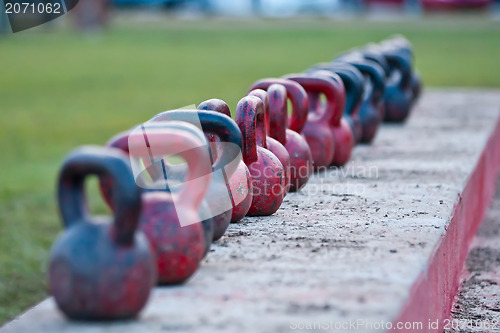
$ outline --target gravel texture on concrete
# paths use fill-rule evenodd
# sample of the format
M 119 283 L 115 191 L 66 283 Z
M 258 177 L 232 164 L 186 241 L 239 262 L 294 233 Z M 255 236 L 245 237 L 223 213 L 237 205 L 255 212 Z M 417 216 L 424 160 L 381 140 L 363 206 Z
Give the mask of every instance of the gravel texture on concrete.
M 496 195 L 476 236 L 471 247 L 466 263 L 464 277 L 459 293 L 456 297 L 452 310 L 452 318 L 447 324 L 447 333 L 485 332 L 500 333 L 500 177 L 497 181 Z
M 117 323 L 75 323 L 67 321 L 57 310 L 52 299 L 48 299 L 0 329 L 0 333 L 15 332 L 231 332 L 283 332 L 311 328 L 335 331 L 378 332 L 384 331 L 388 322 L 395 319 L 408 297 L 410 288 L 426 266 L 441 237 L 445 234 L 454 206 L 498 120 L 500 104 L 500 91 L 453 89 L 427 90 L 407 123 L 403 125 L 384 125 L 373 144 L 356 148 L 351 162 L 344 169 L 335 169 L 315 175 L 301 193 L 289 194 L 280 210 L 271 217 L 246 218 L 241 223 L 231 225 L 226 235 L 216 243 L 197 274 L 183 286 L 156 289 L 146 309 L 137 320 Z

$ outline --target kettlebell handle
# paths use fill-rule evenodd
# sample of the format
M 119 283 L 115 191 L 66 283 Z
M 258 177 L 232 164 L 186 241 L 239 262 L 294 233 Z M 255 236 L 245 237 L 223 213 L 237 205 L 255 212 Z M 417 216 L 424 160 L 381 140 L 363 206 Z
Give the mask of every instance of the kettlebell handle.
M 371 96 L 366 97 L 372 100 L 370 102 L 374 105 L 378 104 L 378 103 L 383 97 L 385 89 L 385 81 L 383 69 L 375 62 L 370 60 L 366 60 L 362 60 L 350 61 L 349 63 L 356 67 L 359 70 L 369 76 L 370 80 L 373 84 L 373 88 Z
M 238 158 L 243 145 L 241 132 L 237 124 L 231 118 L 224 114 L 212 111 L 194 110 L 173 110 L 163 112 L 157 115 L 150 120 L 152 122 L 177 121 L 181 121 L 196 125 L 201 123 L 202 128 L 204 133 L 217 135 L 224 144 L 221 156 L 215 162 L 212 167 L 213 172 L 219 169 L 224 170 L 227 176 L 231 177 L 238 167 L 238 163 L 231 163 Z
M 129 151 L 128 138 L 133 129 L 126 131 L 117 134 L 110 139 L 106 144 L 106 146 L 115 148 L 119 149 L 129 155 Z M 160 165 L 150 160 L 147 164 L 151 165 L 142 172 L 146 172 L 154 179 L 163 178 L 163 170 Z M 112 202 L 110 207 L 113 207 Z M 142 177 L 142 173 L 141 175 L 138 177 Z
M 166 180 L 167 176 L 165 172 L 165 168 L 164 161 L 161 156 L 152 156 L 151 150 L 149 155 L 146 159 L 146 156 L 142 157 L 145 167 L 137 176 L 136 174 L 136 179 L 141 182 L 145 179 L 143 175 L 148 174 L 154 181 L 159 180 Z M 128 155 L 130 155 L 129 146 L 129 136 L 133 131 L 136 127 L 130 130 L 122 132 L 114 136 L 107 142 L 107 146 L 120 149 Z M 204 137 L 198 129 L 193 127 L 186 128 L 186 131 L 188 131 L 193 135 L 198 137 L 202 142 L 204 139 Z M 150 144 L 145 136 L 146 146 Z M 112 202 L 109 206 L 113 207 Z
M 72 151 L 66 158 L 59 174 L 58 191 L 59 210 L 65 227 L 68 228 L 77 223 L 91 220 L 84 188 L 86 176 L 95 175 L 101 179 L 106 178 L 112 179 L 113 193 L 113 204 L 115 211 L 113 226 L 113 234 L 114 240 L 118 245 L 127 246 L 133 244 L 135 232 L 138 224 L 141 211 L 141 191 L 134 181 L 133 174 L 128 162 L 126 155 L 117 149 L 107 147 L 85 146 Z
M 401 72 L 401 78 L 399 86 L 404 90 L 409 89 L 411 81 L 412 65 L 410 60 L 406 57 L 400 53 L 393 50 L 386 50 L 383 51 L 386 58 L 390 65 L 397 69 Z
M 283 85 L 279 84 L 271 84 L 267 90 L 269 98 L 268 120 L 269 129 L 270 129 L 269 133 L 271 133 L 274 138 L 284 145 L 286 144 L 287 140 L 286 130 L 288 126 L 287 123 L 288 119 L 287 90 Z
M 382 52 L 380 45 L 374 44 L 368 44 L 367 46 L 360 50 L 361 53 L 365 59 L 369 60 L 374 61 L 381 67 L 384 72 L 384 79 L 387 79 L 391 73 L 391 68 L 388 61 L 387 60 Z
M 259 98 L 263 102 L 263 106 L 264 110 L 263 115 L 258 114 L 256 121 L 256 137 L 257 145 L 267 149 L 267 141 L 266 137 L 269 130 L 268 121 L 269 103 L 269 99 L 268 95 L 266 91 L 262 89 L 256 89 L 249 92 L 247 96 L 255 96 Z M 265 127 L 264 132 L 261 127 Z M 265 136 L 262 134 L 265 133 Z
M 223 114 L 231 118 L 231 114 L 230 109 L 226 102 L 220 99 L 215 98 L 204 101 L 198 105 L 197 110 L 212 111 Z M 219 155 L 218 147 L 211 145 L 212 164 L 218 159 Z M 210 143 L 216 143 L 215 135 L 211 134 L 206 135 L 206 136 Z M 219 148 L 221 145 L 219 142 Z M 219 140 L 220 142 L 220 137 Z
M 146 123 L 141 127 L 142 131 L 136 130 L 132 132 L 128 137 L 130 156 L 139 158 L 154 157 L 162 157 L 168 155 L 176 155 L 182 157 L 188 165 L 188 169 L 184 184 L 179 192 L 179 203 L 197 211 L 200 207 L 210 184 L 211 176 L 210 156 L 207 143 L 204 136 L 198 128 L 186 122 L 174 121 L 156 122 Z M 193 134 L 194 131 L 199 132 L 198 136 Z M 195 182 L 192 180 L 199 180 Z
M 413 56 L 414 54 L 414 52 L 413 47 L 409 41 L 404 35 L 399 34 L 395 34 L 391 36 L 390 36 L 388 40 L 386 40 L 392 43 L 397 43 L 399 47 L 403 47 L 407 52 Z
M 231 118 L 231 113 L 227 103 L 220 99 L 209 99 L 199 104 L 197 108 L 199 110 L 209 111 L 213 111 L 224 114 L 230 118 Z
M 313 74 L 320 71 L 325 71 L 336 74 L 342 79 L 346 93 L 346 103 L 344 111 L 344 114 L 354 116 L 358 114 L 363 97 L 364 91 L 363 76 L 357 68 L 347 63 L 325 63 L 315 66 L 306 72 L 306 74 Z M 326 74 L 326 72 L 322 72 Z
M 285 86 L 287 92 L 287 96 L 290 100 L 292 105 L 292 113 L 288 120 L 289 129 L 301 133 L 306 124 L 309 110 L 309 103 L 306 92 L 302 86 L 293 81 L 281 78 L 269 78 L 260 80 L 254 83 L 249 90 L 250 91 L 257 89 L 267 90 L 270 85 L 277 83 Z
M 339 126 L 345 108 L 346 98 L 344 85 L 340 77 L 336 74 L 332 73 L 317 72 L 312 75 L 302 74 L 294 74 L 288 75 L 285 77 L 300 84 L 308 93 L 317 94 L 321 93 L 325 95 L 326 99 L 325 107 L 318 113 L 319 121 L 327 123 L 331 126 Z
M 236 110 L 235 120 L 241 131 L 243 138 L 243 157 L 244 161 L 247 166 L 258 160 L 256 135 L 257 125 L 257 117 L 261 116 L 262 117 L 264 113 L 264 104 L 260 98 L 255 96 L 245 96 L 238 102 Z M 265 138 L 266 134 L 264 125 L 261 130 L 264 132 L 260 134 Z

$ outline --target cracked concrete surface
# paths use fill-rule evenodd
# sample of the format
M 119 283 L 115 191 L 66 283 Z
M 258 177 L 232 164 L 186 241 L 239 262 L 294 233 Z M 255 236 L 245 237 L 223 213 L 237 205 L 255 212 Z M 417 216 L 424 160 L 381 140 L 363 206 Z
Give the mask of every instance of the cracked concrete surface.
M 410 288 L 425 267 L 440 238 L 446 231 L 453 209 L 497 121 L 500 107 L 500 92 L 492 90 L 428 89 L 406 125 L 383 125 L 373 145 L 357 147 L 347 167 L 315 175 L 300 193 L 289 194 L 280 210 L 271 217 L 246 218 L 241 223 L 231 225 L 226 235 L 216 244 L 195 276 L 183 286 L 155 289 L 147 307 L 136 321 L 115 323 L 75 323 L 66 321 L 56 308 L 51 298 L 47 300 L 0 329 L 0 333 L 15 332 L 152 332 L 288 332 L 308 324 L 324 324 L 335 329 L 335 324 L 359 320 L 371 323 L 388 322 L 395 319 L 408 296 Z M 374 328 L 357 326 L 357 332 L 381 331 Z

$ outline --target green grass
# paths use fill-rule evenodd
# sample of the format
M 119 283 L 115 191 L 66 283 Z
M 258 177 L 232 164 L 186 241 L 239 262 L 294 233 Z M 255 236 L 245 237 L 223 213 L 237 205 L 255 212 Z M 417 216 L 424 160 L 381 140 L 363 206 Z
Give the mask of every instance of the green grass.
M 482 19 L 436 20 L 421 22 L 414 21 L 399 23 L 308 21 L 297 22 L 285 21 L 237 22 L 214 21 L 200 22 L 170 22 L 149 26 L 117 24 L 105 34 L 97 36 L 74 34 L 66 30 L 26 32 L 0 38 L 0 323 L 15 316 L 46 295 L 46 264 L 51 243 L 61 229 L 54 196 L 55 180 L 60 163 L 65 154 L 80 144 L 103 144 L 112 135 L 147 119 L 163 110 L 201 102 L 205 99 L 216 97 L 225 99 L 233 109 L 253 81 L 260 78 L 300 71 L 317 62 L 329 60 L 338 52 L 373 41 L 380 40 L 396 32 L 404 33 L 414 44 L 417 56 L 417 66 L 428 86 L 500 87 L 500 76 L 497 72 L 500 55 L 500 25 Z

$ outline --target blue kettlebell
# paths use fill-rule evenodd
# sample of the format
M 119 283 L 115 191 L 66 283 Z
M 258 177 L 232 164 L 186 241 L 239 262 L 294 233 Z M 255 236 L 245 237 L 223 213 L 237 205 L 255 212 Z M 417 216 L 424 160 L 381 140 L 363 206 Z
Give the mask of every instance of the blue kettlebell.
M 65 229 L 52 247 L 48 272 L 49 287 L 58 307 L 71 319 L 84 320 L 111 320 L 135 317 L 145 305 L 151 290 L 157 279 L 155 260 L 148 241 L 143 232 L 138 230 L 141 211 L 141 191 L 136 185 L 133 174 L 126 155 L 117 149 L 92 146 L 86 146 L 75 150 L 67 156 L 59 174 L 58 187 L 58 201 L 60 213 Z M 87 198 L 84 191 L 85 179 L 91 175 L 112 180 L 114 213 L 113 218 L 91 216 L 87 207 Z
M 383 100 L 385 89 L 385 73 L 382 67 L 377 62 L 366 59 L 360 53 L 356 52 L 357 53 L 348 54 L 341 57 L 336 61 L 344 61 L 356 67 L 365 77 L 364 86 L 365 88 L 362 102 L 359 113 L 359 117 L 362 129 L 361 142 L 366 143 L 372 142 L 377 132 L 379 125 L 383 120 L 382 116 L 384 105 Z
M 385 60 L 388 67 L 382 66 L 388 70 L 388 74 L 386 80 L 386 88 L 384 96 L 385 112 L 384 121 L 389 122 L 403 122 L 408 116 L 411 110 L 413 93 L 411 86 L 411 61 L 404 53 L 399 51 L 394 45 L 386 44 L 384 46 L 372 45 L 367 46 L 362 52 L 367 59 L 374 60 L 383 63 L 380 59 L 381 55 Z
M 411 88 L 412 90 L 412 104 L 415 104 L 421 95 L 423 83 L 422 82 L 421 75 L 415 70 L 414 66 L 415 58 L 415 54 L 413 50 L 413 46 L 411 44 L 404 36 L 400 35 L 396 35 L 391 38 L 383 42 L 382 45 L 386 44 L 392 45 L 400 51 L 405 56 L 412 62 Z

